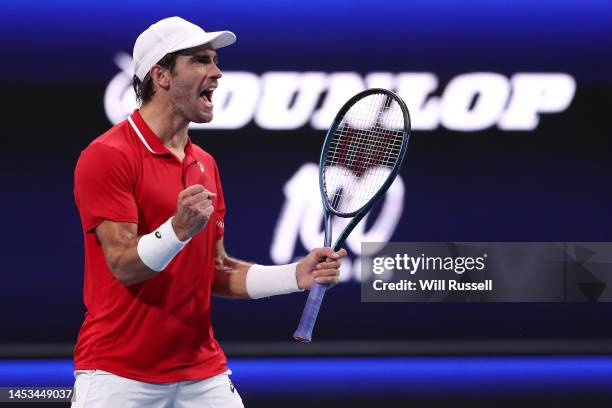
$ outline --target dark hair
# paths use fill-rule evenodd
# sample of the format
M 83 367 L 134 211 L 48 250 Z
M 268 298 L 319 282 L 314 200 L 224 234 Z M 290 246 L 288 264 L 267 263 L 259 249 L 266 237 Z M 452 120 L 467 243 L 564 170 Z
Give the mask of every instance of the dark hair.
M 151 78 L 149 72 L 145 77 L 142 82 L 135 74 L 133 80 L 133 86 L 136 96 L 137 101 L 143 104 L 147 102 L 151 99 L 155 92 L 155 86 Z M 176 59 L 180 52 L 175 53 L 170 53 L 165 55 L 156 65 L 159 65 L 171 71 L 172 72 L 176 63 Z

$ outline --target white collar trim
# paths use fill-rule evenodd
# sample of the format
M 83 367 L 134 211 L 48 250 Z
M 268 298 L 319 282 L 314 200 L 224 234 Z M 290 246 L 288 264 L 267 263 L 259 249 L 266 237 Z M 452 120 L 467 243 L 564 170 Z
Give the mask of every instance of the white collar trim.
M 157 154 L 150 146 L 134 122 L 130 114 L 127 119 L 130 124 L 144 145 L 151 153 L 156 154 Z

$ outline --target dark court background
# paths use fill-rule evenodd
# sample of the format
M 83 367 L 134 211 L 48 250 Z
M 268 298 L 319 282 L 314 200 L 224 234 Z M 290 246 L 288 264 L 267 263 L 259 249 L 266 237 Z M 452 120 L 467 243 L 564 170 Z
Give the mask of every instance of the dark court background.
M 223 77 L 214 98 L 216 117 L 211 126 L 191 129 L 191 139 L 213 155 L 219 165 L 227 206 L 225 247 L 232 256 L 265 264 L 290 262 L 323 241 L 315 169 L 329 116 L 352 94 L 368 86 L 390 87 L 406 99 L 414 121 L 407 158 L 391 196 L 373 212 L 348 246 L 350 262 L 342 268 L 343 282 L 327 295 L 316 327 L 314 348 L 297 348 L 290 340 L 305 301 L 305 294 L 250 301 L 214 300 L 214 332 L 231 357 L 326 357 L 390 355 L 400 359 L 426 349 L 425 355 L 550 353 L 607 354 L 612 336 L 612 305 L 607 303 L 369 303 L 360 303 L 358 256 L 360 241 L 469 242 L 580 242 L 612 241 L 612 147 L 609 109 L 612 92 L 612 5 L 606 1 L 549 0 L 531 1 L 358 1 L 258 2 L 236 1 L 209 3 L 185 1 L 25 2 L 10 0 L 0 4 L 2 125 L 3 154 L 0 163 L 2 230 L 2 281 L 0 288 L 0 346 L 6 359 L 40 356 L 68 358 L 82 320 L 83 251 L 80 224 L 72 193 L 74 166 L 81 150 L 134 108 L 127 73 L 136 36 L 156 20 L 177 14 L 211 31 L 227 29 L 236 32 L 238 43 L 218 51 Z M 384 400 L 384 386 L 368 395 L 371 402 Z M 348 401 L 340 385 L 332 406 Z M 274 403 L 269 397 L 256 397 L 252 404 Z M 578 396 L 596 397 L 599 391 L 588 390 Z M 397 407 L 410 397 L 394 396 Z

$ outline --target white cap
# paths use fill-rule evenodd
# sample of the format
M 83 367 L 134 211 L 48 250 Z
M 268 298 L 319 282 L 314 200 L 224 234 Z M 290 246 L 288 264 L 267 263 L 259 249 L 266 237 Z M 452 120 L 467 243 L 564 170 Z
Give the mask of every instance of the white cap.
M 134 73 L 142 82 L 153 66 L 161 60 L 166 54 L 206 44 L 210 44 L 214 50 L 233 44 L 236 40 L 235 34 L 229 31 L 205 32 L 202 28 L 179 17 L 169 17 L 155 23 L 139 35 L 135 43 L 133 51 Z

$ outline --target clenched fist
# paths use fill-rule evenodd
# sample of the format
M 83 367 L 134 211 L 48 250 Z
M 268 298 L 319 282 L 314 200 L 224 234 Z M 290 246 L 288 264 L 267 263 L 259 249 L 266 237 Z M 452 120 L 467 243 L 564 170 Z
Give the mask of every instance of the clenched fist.
M 176 215 L 172 218 L 172 225 L 179 240 L 184 241 L 192 237 L 205 227 L 214 209 L 212 201 L 217 195 L 205 189 L 202 185 L 197 184 L 189 187 L 179 193 L 178 198 Z

